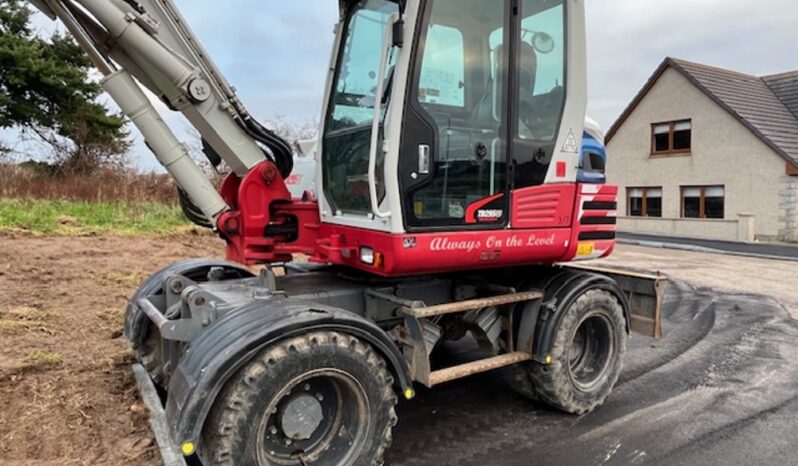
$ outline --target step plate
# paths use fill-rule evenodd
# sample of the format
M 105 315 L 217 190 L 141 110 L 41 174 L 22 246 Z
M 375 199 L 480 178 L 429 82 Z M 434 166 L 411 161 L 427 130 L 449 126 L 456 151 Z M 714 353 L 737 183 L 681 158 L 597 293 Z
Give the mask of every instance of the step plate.
M 476 361 L 432 372 L 429 378 L 429 387 L 430 387 L 476 374 L 486 372 L 526 361 L 531 360 L 531 355 L 521 352 L 516 352 Z
M 418 319 L 442 315 L 451 314 L 474 310 L 540 299 L 543 297 L 542 292 L 538 291 L 525 292 L 510 294 L 451 303 L 441 305 L 418 308 L 405 308 L 404 313 Z

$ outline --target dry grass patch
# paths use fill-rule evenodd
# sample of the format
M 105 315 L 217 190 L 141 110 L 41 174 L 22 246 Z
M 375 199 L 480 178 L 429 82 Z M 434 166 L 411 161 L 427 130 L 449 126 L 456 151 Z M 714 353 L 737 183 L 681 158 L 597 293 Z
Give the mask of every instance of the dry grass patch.
M 135 289 L 143 283 L 149 275 L 146 273 L 139 271 L 122 271 L 114 270 L 105 274 L 102 278 L 105 285 L 122 286 Z
M 124 308 L 109 308 L 98 312 L 97 315 L 101 322 L 99 325 L 103 330 L 109 331 L 113 331 L 115 336 L 120 333 L 124 325 Z
M 47 328 L 47 320 L 52 316 L 49 313 L 33 307 L 23 306 L 0 311 L 0 334 L 11 335 L 17 335 L 30 332 L 42 333 L 51 335 L 54 333 Z
M 63 356 L 57 353 L 40 350 L 31 351 L 26 359 L 28 363 L 32 363 L 35 365 L 44 365 L 46 366 L 59 364 L 63 362 Z
M 0 320 L 13 320 L 17 321 L 40 322 L 48 319 L 52 316 L 47 312 L 35 307 L 27 306 L 21 306 L 12 308 L 6 311 L 0 311 Z

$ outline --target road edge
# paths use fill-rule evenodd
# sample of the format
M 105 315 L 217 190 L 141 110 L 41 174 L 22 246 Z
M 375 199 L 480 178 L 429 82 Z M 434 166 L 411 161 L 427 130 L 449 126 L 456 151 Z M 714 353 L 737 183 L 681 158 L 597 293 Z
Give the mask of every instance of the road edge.
M 616 241 L 621 244 L 662 249 L 667 249 L 724 255 L 754 258 L 792 262 L 798 262 L 798 258 L 786 256 L 772 255 L 732 251 L 685 244 L 672 243 L 661 241 L 656 241 L 632 239 L 618 238 Z

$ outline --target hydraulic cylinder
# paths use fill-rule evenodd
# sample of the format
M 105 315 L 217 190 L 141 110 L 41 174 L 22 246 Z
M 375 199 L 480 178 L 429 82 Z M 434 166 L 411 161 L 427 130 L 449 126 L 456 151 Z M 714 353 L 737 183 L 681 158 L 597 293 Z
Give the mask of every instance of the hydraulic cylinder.
M 190 156 L 186 146 L 181 143 L 166 124 L 140 87 L 126 71 L 120 70 L 108 75 L 102 83 L 104 89 L 119 106 L 122 111 L 142 133 L 146 142 L 160 162 L 202 212 L 215 223 L 216 219 L 230 208 Z

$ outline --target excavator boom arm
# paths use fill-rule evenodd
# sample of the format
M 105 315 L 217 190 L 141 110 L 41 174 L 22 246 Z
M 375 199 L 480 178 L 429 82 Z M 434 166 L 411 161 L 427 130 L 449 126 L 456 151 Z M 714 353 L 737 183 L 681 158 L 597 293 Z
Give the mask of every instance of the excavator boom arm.
M 181 112 L 200 133 L 208 150 L 226 163 L 237 176 L 242 177 L 264 160 L 274 161 L 283 176 L 289 176 L 293 166 L 292 149 L 288 143 L 258 123 L 249 113 L 189 27 L 172 0 L 31 0 L 32 4 L 50 17 L 60 19 L 104 76 L 103 86 L 125 114 L 138 128 L 157 158 L 206 217 L 214 221 L 229 208 L 218 193 L 189 156 L 188 152 L 164 122 L 142 89 L 141 84 L 158 97 L 171 109 Z

